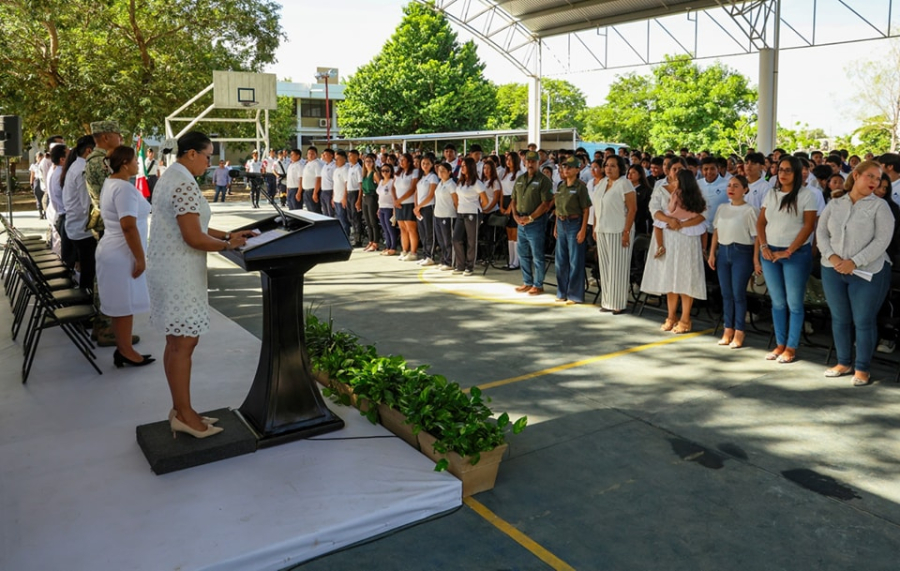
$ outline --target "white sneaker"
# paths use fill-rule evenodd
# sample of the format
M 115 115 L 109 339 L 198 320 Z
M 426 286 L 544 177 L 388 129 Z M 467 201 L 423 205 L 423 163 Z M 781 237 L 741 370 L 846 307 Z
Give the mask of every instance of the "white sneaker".
M 878 344 L 876 351 L 882 353 L 891 353 L 895 351 L 896 347 L 896 343 L 892 340 L 885 339 L 881 339 Z
M 453 267 L 448 265 L 443 265 L 443 264 L 437 269 L 440 271 L 449 271 L 453 270 Z
M 403 261 L 417 261 L 418 259 L 417 254 L 414 252 L 410 252 Z
M 403 252 L 399 255 L 398 260 L 399 261 L 406 261 L 408 254 L 407 252 Z
M 474 275 L 474 272 L 471 270 L 465 270 L 463 273 L 464 276 L 470 276 Z
M 432 266 L 436 265 L 432 258 L 425 258 L 424 260 L 420 262 L 421 267 L 422 266 Z

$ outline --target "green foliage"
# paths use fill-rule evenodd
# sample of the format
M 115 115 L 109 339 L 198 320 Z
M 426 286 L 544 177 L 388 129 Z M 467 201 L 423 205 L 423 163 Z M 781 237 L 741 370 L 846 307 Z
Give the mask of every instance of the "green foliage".
M 258 70 L 275 59 L 275 52 L 283 36 L 278 21 L 279 5 L 272 0 L 114 0 L 82 3 L 50 1 L 12 0 L 0 2 L 0 105 L 5 113 L 22 115 L 27 139 L 60 133 L 71 139 L 87 132 L 90 121 L 108 118 L 118 120 L 126 136 L 131 133 L 159 134 L 163 127 L 165 117 L 210 83 L 213 70 Z
M 546 113 L 548 96 L 550 100 L 550 128 L 583 128 L 582 115 L 586 102 L 584 94 L 575 86 L 568 81 L 543 77 L 542 82 L 541 105 L 542 113 Z M 511 83 L 498 86 L 496 92 L 496 105 L 487 121 L 487 129 L 526 129 L 528 118 L 528 88 L 526 84 Z M 542 117 L 542 128 L 546 127 L 546 117 Z
M 665 62 L 653 68 L 649 77 L 630 73 L 619 77 L 611 87 L 604 105 L 587 111 L 582 115 L 585 126 L 584 139 L 622 142 L 630 146 L 660 152 L 666 149 L 684 146 L 695 149 L 709 149 L 715 152 L 726 152 L 728 145 L 726 133 L 733 133 L 738 121 L 753 111 L 757 95 L 755 90 L 749 87 L 746 77 L 719 63 L 702 69 L 687 56 L 667 57 Z
M 461 45 L 445 16 L 424 5 L 411 2 L 404 8 L 404 17 L 391 38 L 376 56 L 347 79 L 340 111 L 340 127 L 347 137 L 375 136 L 388 134 L 472 130 L 483 127 L 495 101 L 493 87 L 482 75 L 484 67 L 477 55 L 475 44 L 471 41 Z
M 406 416 L 415 434 L 423 430 L 436 437 L 435 450 L 440 453 L 455 452 L 462 456 L 469 456 L 474 465 L 480 458 L 480 453 L 489 451 L 504 443 L 507 432 L 520 433 L 528 423 L 525 416 L 512 423 L 506 413 L 500 414 L 495 422 L 480 389 L 474 387 L 466 394 L 457 383 L 450 382 L 444 376 L 428 374 L 426 365 L 411 368 L 401 356 L 379 356 L 373 346 L 361 346 L 356 335 L 335 330 L 330 315 L 327 321 L 320 320 L 310 310 L 307 314 L 305 329 L 306 343 L 314 368 L 327 374 L 332 384 L 324 393 L 336 401 L 346 405 L 350 400 L 335 383 L 341 383 L 350 386 L 357 397 L 394 408 Z M 378 414 L 373 407 L 363 414 L 374 423 Z

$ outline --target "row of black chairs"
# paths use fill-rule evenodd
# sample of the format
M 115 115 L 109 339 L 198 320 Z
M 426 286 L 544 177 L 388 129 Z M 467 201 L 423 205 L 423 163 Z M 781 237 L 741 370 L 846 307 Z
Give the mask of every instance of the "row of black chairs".
M 77 286 L 73 280 L 72 272 L 47 245 L 41 236 L 25 236 L 0 214 L 0 220 L 7 238 L 0 264 L 0 273 L 3 277 L 5 292 L 12 308 L 13 317 L 11 335 L 13 341 L 18 338 L 24 324 L 22 343 L 24 356 L 22 368 L 22 383 L 26 383 L 36 356 L 38 346 L 43 332 L 48 329 L 59 327 L 98 373 L 103 374 L 96 362 L 95 348 L 87 331 L 89 324 L 96 314 L 91 293 Z

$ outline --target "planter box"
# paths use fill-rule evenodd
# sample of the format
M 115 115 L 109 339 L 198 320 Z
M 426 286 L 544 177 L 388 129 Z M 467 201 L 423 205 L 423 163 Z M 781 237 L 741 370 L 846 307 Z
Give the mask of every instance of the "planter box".
M 364 413 L 368 412 L 373 406 L 369 400 L 364 398 L 359 398 L 354 392 L 351 386 L 347 385 L 346 383 L 333 381 L 324 373 L 315 371 L 314 375 L 317 382 L 324 387 L 334 390 L 342 394 L 349 396 L 351 405 Z
M 462 481 L 462 497 L 467 497 L 493 488 L 498 474 L 500 462 L 508 447 L 505 443 L 490 451 L 481 453 L 479 462 L 473 466 L 470 462 L 470 457 L 463 457 L 456 453 L 441 454 L 434 452 L 435 437 L 423 431 L 418 434 L 419 445 L 422 452 L 436 463 L 445 457 L 449 463 L 448 471 Z
M 377 405 L 380 423 L 387 429 L 402 439 L 415 449 L 420 450 L 417 436 L 413 432 L 413 428 L 411 424 L 407 424 L 405 415 L 383 404 Z

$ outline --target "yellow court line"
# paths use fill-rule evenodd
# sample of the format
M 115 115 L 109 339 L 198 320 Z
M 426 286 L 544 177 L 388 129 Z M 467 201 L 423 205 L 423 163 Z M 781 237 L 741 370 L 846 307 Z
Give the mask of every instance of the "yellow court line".
M 625 349 L 618 351 L 581 360 L 556 366 L 519 376 L 478 385 L 478 388 L 483 390 L 506 385 L 582 366 L 617 357 L 642 351 L 680 341 L 711 333 L 714 329 L 707 329 L 702 331 L 686 334 L 677 335 L 666 339 Z
M 515 300 L 500 298 L 496 298 L 461 292 L 449 289 L 444 289 L 438 286 L 437 283 L 425 279 L 424 275 L 427 270 L 423 269 L 418 272 L 419 279 L 422 283 L 432 286 L 445 293 L 479 301 L 483 301 L 537 307 L 578 307 L 578 305 L 572 305 L 568 306 L 554 302 L 544 302 L 520 300 Z
M 462 501 L 479 515 L 526 549 L 540 559 L 557 571 L 575 571 L 574 568 L 553 554 L 509 523 L 502 519 L 478 501 L 471 497 L 467 497 Z

